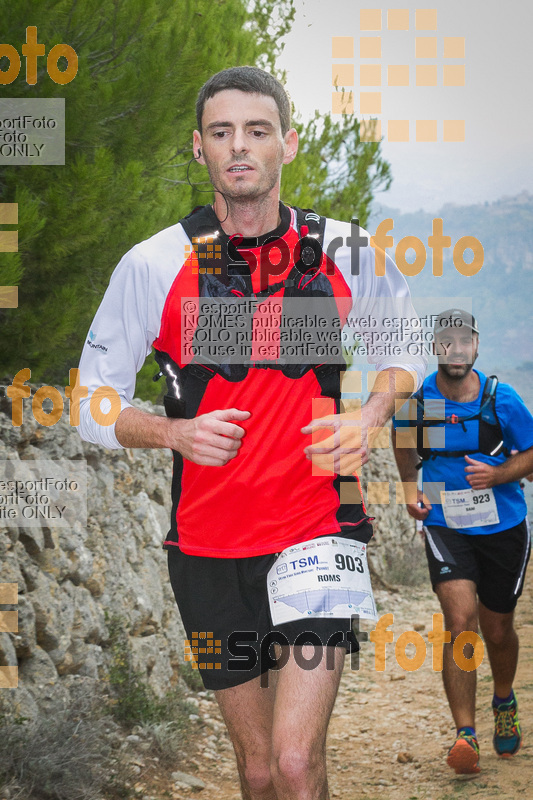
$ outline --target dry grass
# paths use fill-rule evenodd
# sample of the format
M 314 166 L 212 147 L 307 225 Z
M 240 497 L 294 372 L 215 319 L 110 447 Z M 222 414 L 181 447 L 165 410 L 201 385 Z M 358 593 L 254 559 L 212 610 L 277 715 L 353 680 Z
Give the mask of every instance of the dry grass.
M 104 791 L 107 798 L 127 797 L 124 787 L 127 777 L 125 770 L 115 758 L 109 734 L 110 718 L 100 715 L 92 702 L 86 701 L 49 719 L 38 718 L 35 722 L 4 718 L 0 728 L 0 784 L 3 790 L 7 789 L 10 800 L 100 800 Z M 115 766 L 113 782 L 109 780 L 111 763 Z

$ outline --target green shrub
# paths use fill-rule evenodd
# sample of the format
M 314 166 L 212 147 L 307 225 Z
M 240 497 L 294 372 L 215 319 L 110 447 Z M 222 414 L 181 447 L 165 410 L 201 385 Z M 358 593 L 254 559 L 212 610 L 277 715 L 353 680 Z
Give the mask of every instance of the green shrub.
M 110 636 L 107 646 L 111 654 L 111 662 L 108 672 L 111 696 L 111 708 L 113 715 L 117 721 L 127 727 L 138 725 L 146 726 L 152 723 L 171 722 L 178 726 L 183 732 L 189 724 L 189 714 L 196 710 L 192 704 L 188 703 L 179 686 L 173 687 L 162 697 L 158 697 L 147 681 L 143 673 L 133 668 L 131 654 L 128 643 L 128 637 L 123 621 L 119 616 L 108 617 L 107 623 Z

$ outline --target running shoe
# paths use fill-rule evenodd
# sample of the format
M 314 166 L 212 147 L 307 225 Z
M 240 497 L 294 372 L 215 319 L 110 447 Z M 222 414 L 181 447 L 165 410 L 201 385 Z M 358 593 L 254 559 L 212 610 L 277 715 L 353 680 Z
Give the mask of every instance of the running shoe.
M 457 737 L 453 745 L 448 752 L 447 761 L 448 766 L 454 769 L 457 774 L 473 774 L 481 772 L 478 765 L 479 757 L 479 747 L 476 737 L 465 733 L 460 733 Z
M 513 695 L 513 700 L 507 703 L 503 703 L 498 706 L 493 706 L 493 710 L 495 723 L 495 730 L 493 740 L 494 749 L 499 756 L 503 758 L 510 758 L 519 750 L 522 740 L 522 736 L 520 724 L 518 718 L 518 709 L 516 699 Z

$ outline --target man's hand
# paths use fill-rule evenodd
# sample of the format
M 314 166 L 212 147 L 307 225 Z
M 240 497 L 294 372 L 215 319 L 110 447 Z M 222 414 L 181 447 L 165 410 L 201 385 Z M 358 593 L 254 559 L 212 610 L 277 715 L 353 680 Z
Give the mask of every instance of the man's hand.
M 251 412 L 234 409 L 215 410 L 192 419 L 162 417 L 145 412 L 133 407 L 126 407 L 120 414 L 115 427 L 117 439 L 125 447 L 168 448 L 179 452 L 185 458 L 199 465 L 214 466 L 222 466 L 237 456 L 245 431 L 237 422 L 248 419 Z
M 406 508 L 411 517 L 419 521 L 424 521 L 432 509 L 432 506 L 424 493 L 419 489 L 417 489 L 417 503 L 407 503 Z
M 499 468 L 483 462 L 477 461 L 466 455 L 464 457 L 468 465 L 465 468 L 466 478 L 471 487 L 477 490 L 488 489 L 500 483 L 499 476 Z
M 174 443 L 170 445 L 173 449 L 178 450 L 184 458 L 198 465 L 211 466 L 223 466 L 237 456 L 245 430 L 231 420 L 243 421 L 249 418 L 251 412 L 232 409 L 224 410 L 216 410 L 192 419 L 181 419 L 180 423 L 172 433 L 175 437 Z
M 352 475 L 359 470 L 369 459 L 372 443 L 368 435 L 369 428 L 379 428 L 382 424 L 382 416 L 378 410 L 370 405 L 364 405 L 361 410 L 328 416 L 313 420 L 300 431 L 304 434 L 308 435 L 319 429 L 328 429 L 331 435 L 319 443 L 307 446 L 304 451 L 307 458 L 311 460 L 316 467 L 342 475 Z
M 531 475 L 533 466 L 533 446 L 520 452 L 513 451 L 509 458 L 497 466 L 493 466 L 473 459 L 465 455 L 465 461 L 469 464 L 465 468 L 466 477 L 471 487 L 477 490 L 489 489 L 493 486 L 520 480 Z

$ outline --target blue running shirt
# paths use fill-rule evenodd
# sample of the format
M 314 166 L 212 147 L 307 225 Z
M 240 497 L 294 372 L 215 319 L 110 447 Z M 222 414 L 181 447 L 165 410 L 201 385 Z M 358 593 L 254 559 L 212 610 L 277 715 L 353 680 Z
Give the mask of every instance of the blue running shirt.
M 504 435 L 504 444 L 507 449 L 526 450 L 533 446 L 533 417 L 516 391 L 509 384 L 499 383 L 496 392 L 496 413 Z M 528 513 L 523 493 L 518 481 L 491 487 L 497 504 L 499 523 L 457 529 L 462 533 L 474 535 L 491 534 L 506 530 L 520 523 Z M 450 423 L 427 428 L 431 448 L 435 450 L 475 450 L 479 445 L 479 420 L 471 420 L 464 423 L 466 432 L 461 424 Z M 437 457 L 425 461 L 423 465 L 423 483 L 441 483 L 446 491 L 472 488 L 467 480 L 465 469 L 468 464 L 463 456 L 455 457 Z M 479 412 L 486 376 L 475 369 L 480 379 L 480 389 L 477 399 L 466 404 L 445 399 L 438 389 L 436 383 L 437 371 L 425 379 L 423 392 L 424 402 L 438 400 L 445 403 L 445 417 L 455 415 L 463 417 Z M 438 494 L 433 491 L 431 495 L 432 510 L 424 521 L 425 525 L 447 526 Z M 474 452 L 469 457 L 495 466 L 507 460 L 503 454 L 494 457 Z M 410 425 L 409 420 L 393 417 L 393 423 L 396 428 Z M 445 447 L 442 447 L 443 427 L 445 431 Z

